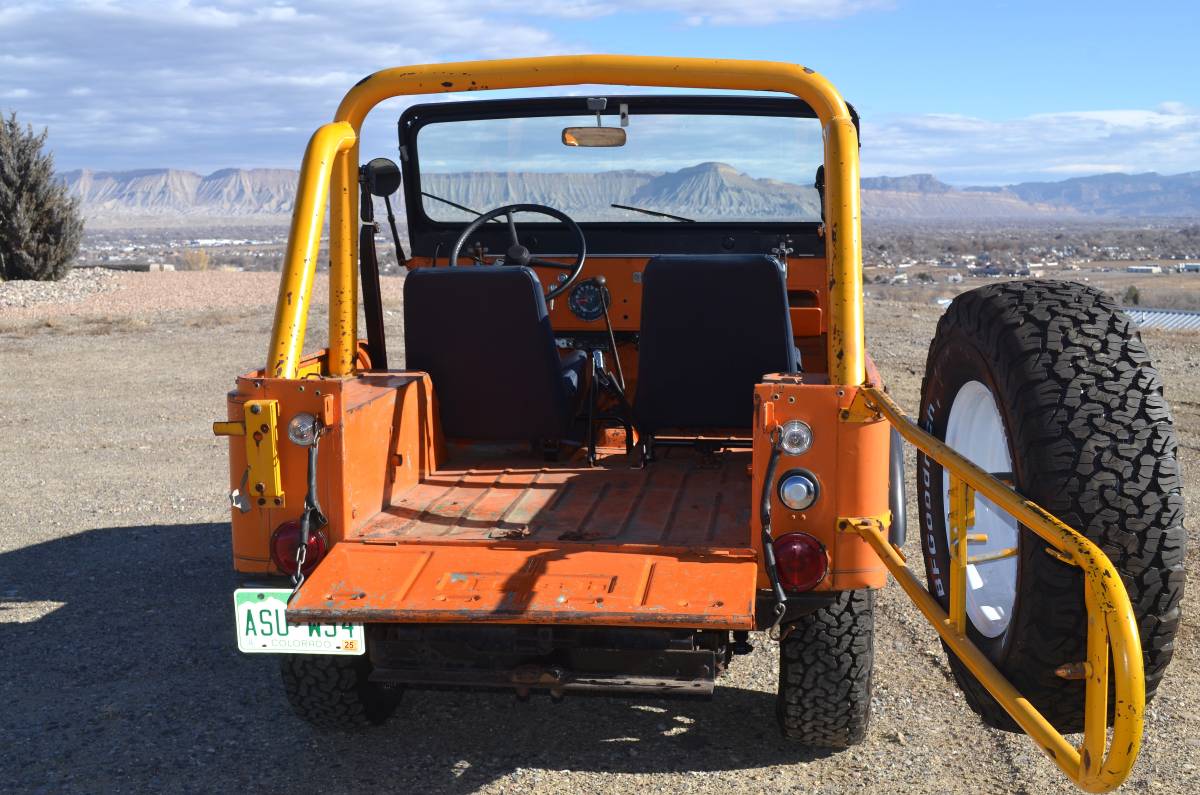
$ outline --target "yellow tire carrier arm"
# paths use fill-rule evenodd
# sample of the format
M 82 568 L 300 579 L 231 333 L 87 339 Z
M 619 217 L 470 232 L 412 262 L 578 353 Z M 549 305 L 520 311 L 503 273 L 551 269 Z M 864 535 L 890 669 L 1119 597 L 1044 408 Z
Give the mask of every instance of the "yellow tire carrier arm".
M 958 657 L 1006 711 L 1080 788 L 1090 792 L 1107 792 L 1121 785 L 1131 771 L 1141 744 L 1145 698 L 1143 659 L 1135 615 L 1125 588 L 1112 562 L 1095 544 L 916 425 L 881 389 L 864 386 L 855 397 L 852 415 L 886 419 L 908 441 L 942 466 L 950 476 L 951 575 L 950 613 L 945 610 L 907 566 L 900 552 L 891 546 L 874 521 L 854 522 L 854 528 L 876 551 L 893 576 Z M 1070 744 L 1000 672 L 966 635 L 965 600 L 966 567 L 971 560 L 966 552 L 976 490 L 1046 542 L 1050 554 L 1083 570 L 1088 621 L 1087 660 L 1077 668 L 1086 680 L 1083 742 L 1078 748 Z M 1110 652 L 1115 696 L 1112 738 L 1106 745 Z
M 304 338 L 303 314 L 307 312 L 327 193 L 330 200 L 330 244 L 329 375 L 353 375 L 357 332 L 357 137 L 367 114 L 377 103 L 395 96 L 484 90 L 596 84 L 771 91 L 794 94 L 811 106 L 823 126 L 830 297 L 830 326 L 828 349 L 831 383 L 856 386 L 866 379 L 862 312 L 860 204 L 858 136 L 846 103 L 828 80 L 807 67 L 780 62 L 600 55 L 576 55 L 401 67 L 381 71 L 364 78 L 345 95 L 332 123 L 319 129 L 310 143 L 301 172 L 266 372 L 282 378 L 295 378 Z

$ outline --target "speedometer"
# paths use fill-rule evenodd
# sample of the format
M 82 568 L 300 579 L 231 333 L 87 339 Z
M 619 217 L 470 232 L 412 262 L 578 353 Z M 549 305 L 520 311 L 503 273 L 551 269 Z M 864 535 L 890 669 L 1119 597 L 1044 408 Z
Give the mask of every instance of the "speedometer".
M 575 316 L 584 321 L 594 321 L 603 317 L 605 305 L 610 301 L 609 290 L 592 279 L 577 284 L 570 292 L 568 298 L 568 307 Z

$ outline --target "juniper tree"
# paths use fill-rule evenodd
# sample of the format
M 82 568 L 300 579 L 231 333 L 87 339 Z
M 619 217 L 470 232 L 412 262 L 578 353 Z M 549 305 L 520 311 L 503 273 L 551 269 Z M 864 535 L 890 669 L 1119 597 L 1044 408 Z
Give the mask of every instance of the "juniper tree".
M 49 280 L 63 278 L 78 252 L 83 228 L 77 202 L 54 176 L 52 155 L 42 151 L 47 135 L 46 129 L 36 135 L 31 126 L 21 127 L 14 112 L 7 118 L 0 116 L 0 279 L 22 279 Z

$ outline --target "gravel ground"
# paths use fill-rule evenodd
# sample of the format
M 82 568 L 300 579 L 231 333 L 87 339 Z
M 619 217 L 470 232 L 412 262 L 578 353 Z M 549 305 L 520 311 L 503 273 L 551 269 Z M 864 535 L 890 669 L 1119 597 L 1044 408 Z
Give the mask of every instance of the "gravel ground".
M 226 319 L 237 316 L 260 316 L 265 307 L 269 318 L 278 292 L 279 277 L 278 273 L 217 271 L 195 272 L 121 272 L 97 268 L 75 270 L 63 280 L 55 283 L 24 281 L 0 282 L 0 332 L 23 332 L 39 326 L 62 328 L 93 328 L 107 324 L 135 328 L 154 322 L 170 322 L 181 318 L 211 321 L 215 315 Z M 399 305 L 402 278 L 385 276 L 382 283 L 385 300 Z M 323 276 L 316 281 L 313 297 L 314 304 L 323 305 L 327 302 L 327 281 Z
M 556 706 L 543 696 L 523 705 L 505 694 L 409 692 L 392 722 L 375 732 L 323 737 L 293 718 L 285 705 L 274 660 L 237 654 L 232 633 L 225 441 L 212 438 L 208 423 L 224 414 L 223 395 L 237 373 L 258 365 L 266 346 L 276 279 L 272 274 L 117 274 L 117 289 L 76 301 L 0 310 L 0 364 L 9 384 L 0 394 L 0 585 L 0 738 L 0 791 L 65 792 L 135 791 L 588 792 L 1070 792 L 1057 770 L 1024 738 L 983 728 L 956 693 L 934 632 L 894 585 L 878 602 L 875 715 L 867 742 L 843 753 L 810 752 L 782 743 L 773 725 L 776 649 L 760 636 L 750 657 L 738 658 L 710 702 L 571 697 Z M 1144 751 L 1125 791 L 1200 791 L 1200 638 L 1195 617 L 1187 617 L 1179 636 L 1175 660 L 1148 715 Z M 924 355 L 938 310 L 909 304 L 872 302 L 868 307 L 872 351 L 901 404 L 915 408 Z M 1200 513 L 1200 382 L 1200 337 L 1156 332 L 1146 336 L 1162 370 L 1180 427 L 1190 516 Z M 394 341 L 399 339 L 398 278 L 385 285 Z M 1187 565 L 1194 576 L 1200 564 L 1194 532 Z
M 77 268 L 70 270 L 62 280 L 55 282 L 47 282 L 26 280 L 0 281 L 0 311 L 27 308 L 47 304 L 57 307 L 77 303 L 87 298 L 120 288 L 120 280 L 117 272 L 100 268 Z

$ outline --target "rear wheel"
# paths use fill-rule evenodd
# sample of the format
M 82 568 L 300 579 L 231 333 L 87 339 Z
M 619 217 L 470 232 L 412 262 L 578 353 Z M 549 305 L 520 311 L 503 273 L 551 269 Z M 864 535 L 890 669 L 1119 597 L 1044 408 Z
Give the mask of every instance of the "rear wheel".
M 780 665 L 777 716 L 784 737 L 808 746 L 834 748 L 844 748 L 864 741 L 869 721 L 874 653 L 874 615 L 875 593 L 871 590 L 842 591 L 833 603 L 806 616 L 784 629 L 785 635 L 780 642 Z
M 318 728 L 326 730 L 342 730 L 382 724 L 395 710 L 401 694 L 400 688 L 382 686 L 368 680 L 371 666 L 367 656 L 303 655 L 286 654 L 280 656 L 281 674 L 288 700 L 297 715 Z
M 1042 506 L 1100 546 L 1119 570 L 1137 616 L 1143 646 L 1147 697 L 1152 696 L 1171 657 L 1183 585 L 1184 538 L 1180 473 L 1176 458 L 1176 438 L 1159 377 L 1131 320 L 1102 292 L 1070 282 L 1033 281 L 990 285 L 958 296 L 940 321 L 929 352 L 919 420 L 925 429 Z M 1048 555 L 1045 542 L 977 494 L 975 534 L 986 535 L 986 542 L 971 544 L 970 555 L 989 559 L 967 568 L 968 636 L 1060 732 L 1081 731 L 1084 682 L 1058 677 L 1056 668 L 1086 659 L 1086 619 L 1081 571 Z M 948 476 L 935 461 L 918 456 L 918 481 L 922 542 L 930 591 L 946 606 L 949 599 Z M 993 726 L 1018 731 L 1016 724 L 952 653 L 951 668 L 971 707 Z

